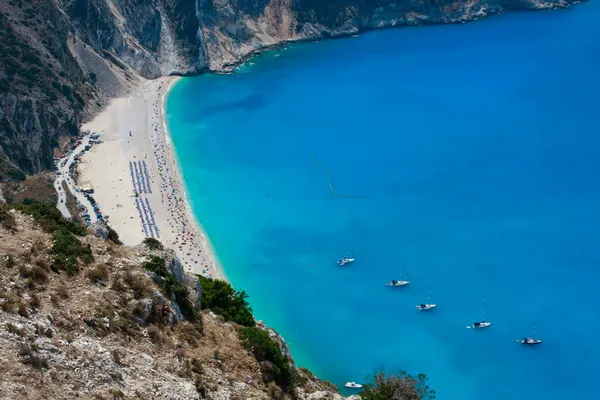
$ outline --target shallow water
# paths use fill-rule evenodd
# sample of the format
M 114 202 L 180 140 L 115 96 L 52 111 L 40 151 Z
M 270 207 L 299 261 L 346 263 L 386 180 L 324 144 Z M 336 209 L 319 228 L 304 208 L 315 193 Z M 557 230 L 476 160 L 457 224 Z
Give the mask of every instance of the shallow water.
M 257 317 L 278 330 L 289 343 L 296 362 L 340 386 L 347 380 L 361 381 L 375 369 L 398 369 L 427 373 L 439 399 L 570 399 L 595 397 L 594 380 L 600 372 L 600 352 L 594 342 L 600 331 L 596 283 L 600 277 L 600 188 L 597 180 L 600 169 L 600 74 L 600 3 L 590 2 L 565 11 L 509 14 L 470 24 L 377 31 L 352 39 L 324 41 L 263 54 L 234 76 L 208 75 L 181 80 L 168 99 L 168 121 L 193 207 L 207 231 L 232 283 L 248 292 Z M 412 285 L 402 289 L 385 288 L 384 283 L 399 277 L 401 259 L 405 260 Z M 515 339 L 531 334 L 534 321 L 544 344 L 533 349 L 516 344 Z M 484 298 L 492 328 L 476 331 L 464 327 L 481 317 Z M 426 300 L 428 287 L 438 308 L 430 313 L 417 313 L 415 305 Z M 339 268 L 334 261 L 349 251 L 358 259 L 349 267 Z M 366 198 L 332 197 L 325 172 L 312 160 L 311 155 L 328 170 L 335 193 Z

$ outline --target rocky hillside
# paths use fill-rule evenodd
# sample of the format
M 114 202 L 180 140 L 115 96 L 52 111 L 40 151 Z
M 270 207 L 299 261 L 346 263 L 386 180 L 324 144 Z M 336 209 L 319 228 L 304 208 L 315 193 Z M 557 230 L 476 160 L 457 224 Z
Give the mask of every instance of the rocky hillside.
M 0 5 L 0 180 L 15 179 L 51 167 L 52 147 L 59 143 L 59 136 L 74 135 L 80 122 L 105 105 L 110 98 L 120 95 L 136 84 L 138 77 L 151 78 L 172 74 L 196 74 L 208 70 L 222 70 L 234 65 L 260 49 L 285 41 L 314 39 L 348 35 L 375 28 L 421 24 L 458 23 L 510 10 L 547 9 L 570 6 L 573 0 L 225 0 L 3 0 Z
M 315 378 L 307 371 L 294 367 L 284 342 L 277 334 L 260 323 L 248 327 L 226 322 L 208 310 L 200 311 L 202 289 L 197 278 L 185 275 L 174 253 L 151 243 L 128 249 L 101 237 L 109 237 L 106 227 L 96 224 L 88 234 L 81 226 L 62 220 L 51 208 L 35 206 L 24 208 L 27 214 L 0 207 L 0 364 L 0 399 L 240 399 L 342 399 L 332 386 Z M 282 369 L 289 371 L 293 379 L 280 381 Z

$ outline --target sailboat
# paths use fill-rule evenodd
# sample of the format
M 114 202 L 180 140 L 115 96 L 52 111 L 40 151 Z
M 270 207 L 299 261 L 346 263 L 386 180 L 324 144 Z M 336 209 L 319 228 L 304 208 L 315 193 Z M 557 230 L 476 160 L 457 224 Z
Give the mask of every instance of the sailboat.
M 420 304 L 416 306 L 417 310 L 422 311 L 426 311 L 431 310 L 437 306 L 436 304 L 432 304 L 431 302 L 430 289 L 428 292 L 428 303 L 424 304 Z
M 351 254 L 352 252 L 352 256 L 347 255 L 337 260 L 337 264 L 340 266 L 343 266 L 354 262 L 355 260 L 353 251 L 350 251 Z
M 352 258 L 348 256 L 345 256 L 340 259 L 337 260 L 337 264 L 341 266 L 352 263 L 355 261 L 355 258 Z
M 472 328 L 486 328 L 490 326 L 491 326 L 491 322 L 487 321 L 486 318 L 486 307 L 487 309 L 486 301 L 484 300 L 483 319 L 483 320 L 478 322 L 474 322 L 472 325 Z
M 393 280 L 386 284 L 387 286 L 394 287 L 400 287 L 408 285 L 410 281 L 404 279 L 404 274 L 405 270 L 404 265 L 404 261 L 402 261 L 400 280 Z
M 536 339 L 536 327 L 534 323 L 533 328 L 533 333 L 531 337 L 524 337 L 520 340 L 521 344 L 528 345 L 537 345 L 542 343 L 542 340 L 538 339 Z

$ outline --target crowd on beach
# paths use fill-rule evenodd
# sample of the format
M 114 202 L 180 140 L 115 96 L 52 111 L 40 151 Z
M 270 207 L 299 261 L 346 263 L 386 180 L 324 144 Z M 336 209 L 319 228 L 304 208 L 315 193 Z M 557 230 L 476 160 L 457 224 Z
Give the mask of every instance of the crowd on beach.
M 168 244 L 175 246 L 181 252 L 186 255 L 189 261 L 182 260 L 187 271 L 191 271 L 194 266 L 201 267 L 200 273 L 205 276 L 213 278 L 213 268 L 211 256 L 202 250 L 200 234 L 195 227 L 193 223 L 189 221 L 184 189 L 177 176 L 177 171 L 168 149 L 165 137 L 166 133 L 162 131 L 161 105 L 161 99 L 158 97 L 152 108 L 150 138 L 153 152 L 156 162 L 161 202 L 168 213 L 169 228 L 175 236 L 173 242 Z M 153 184 L 155 176 L 151 171 Z M 159 93 L 162 88 L 162 84 L 158 89 Z M 197 271 L 198 267 L 193 269 Z

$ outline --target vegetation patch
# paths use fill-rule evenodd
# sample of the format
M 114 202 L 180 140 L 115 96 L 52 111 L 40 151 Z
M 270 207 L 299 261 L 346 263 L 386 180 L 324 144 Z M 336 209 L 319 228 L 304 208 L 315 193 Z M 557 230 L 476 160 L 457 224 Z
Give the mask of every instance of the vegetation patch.
M 387 374 L 383 372 L 379 372 L 372 376 L 367 384 L 364 385 L 363 389 L 359 394 L 362 400 L 386 400 L 391 399 L 414 400 L 431 400 L 435 399 L 435 391 L 429 387 L 427 383 L 428 379 L 425 374 L 420 374 L 415 377 L 400 369 L 396 374 Z
M 165 248 L 164 247 L 160 241 L 154 238 L 147 238 L 143 240 L 143 243 L 148 249 L 153 250 L 162 250 Z
M 119 246 L 124 244 L 121 242 L 117 232 L 109 226 L 107 225 L 108 234 L 107 239 L 115 244 L 119 245 Z
M 202 289 L 202 308 L 211 310 L 215 313 L 223 316 L 226 321 L 230 321 L 244 326 L 251 327 L 255 327 L 255 321 L 252 313 L 252 309 L 247 301 L 248 295 L 243 291 L 237 291 L 227 282 L 220 280 L 209 279 L 197 274 L 200 281 Z
M 58 209 L 55 208 L 52 204 L 40 203 L 34 203 L 36 204 L 24 205 L 15 205 L 14 208 L 24 213 L 32 216 L 37 223 L 41 226 L 44 231 L 51 233 L 60 229 L 67 232 L 80 236 L 85 236 L 87 233 L 85 227 L 75 222 L 69 221 L 64 218 Z
M 290 366 L 287 358 L 281 351 L 277 343 L 269 337 L 269 333 L 254 327 L 241 327 L 238 332 L 239 336 L 242 341 L 242 345 L 253 354 L 257 361 L 261 364 L 261 368 L 266 380 L 270 380 L 269 373 L 272 374 L 272 380 L 281 388 L 285 390 L 290 390 L 294 387 L 295 375 Z M 270 371 L 264 371 L 267 364 Z
M 89 246 L 83 246 L 81 242 L 70 231 L 63 227 L 62 227 L 53 232 L 54 243 L 52 247 L 52 253 L 54 256 L 52 262 L 52 268 L 56 271 L 64 270 L 71 276 L 79 270 L 79 261 L 86 263 L 91 263 L 93 260 L 93 256 Z
M 188 291 L 169 271 L 166 266 L 164 258 L 155 256 L 152 257 L 142 265 L 147 270 L 152 272 L 165 279 L 161 287 L 162 290 L 168 298 L 174 297 L 184 317 L 191 322 L 195 322 L 199 320 L 199 314 L 192 302 L 188 298 Z
M 0 205 L 0 223 L 2 227 L 8 230 L 13 230 L 16 226 L 15 220 L 13 215 L 9 212 L 9 208 L 4 205 Z
M 101 264 L 92 269 L 88 270 L 87 276 L 93 284 L 103 284 L 108 281 L 109 274 L 107 266 L 103 264 Z

